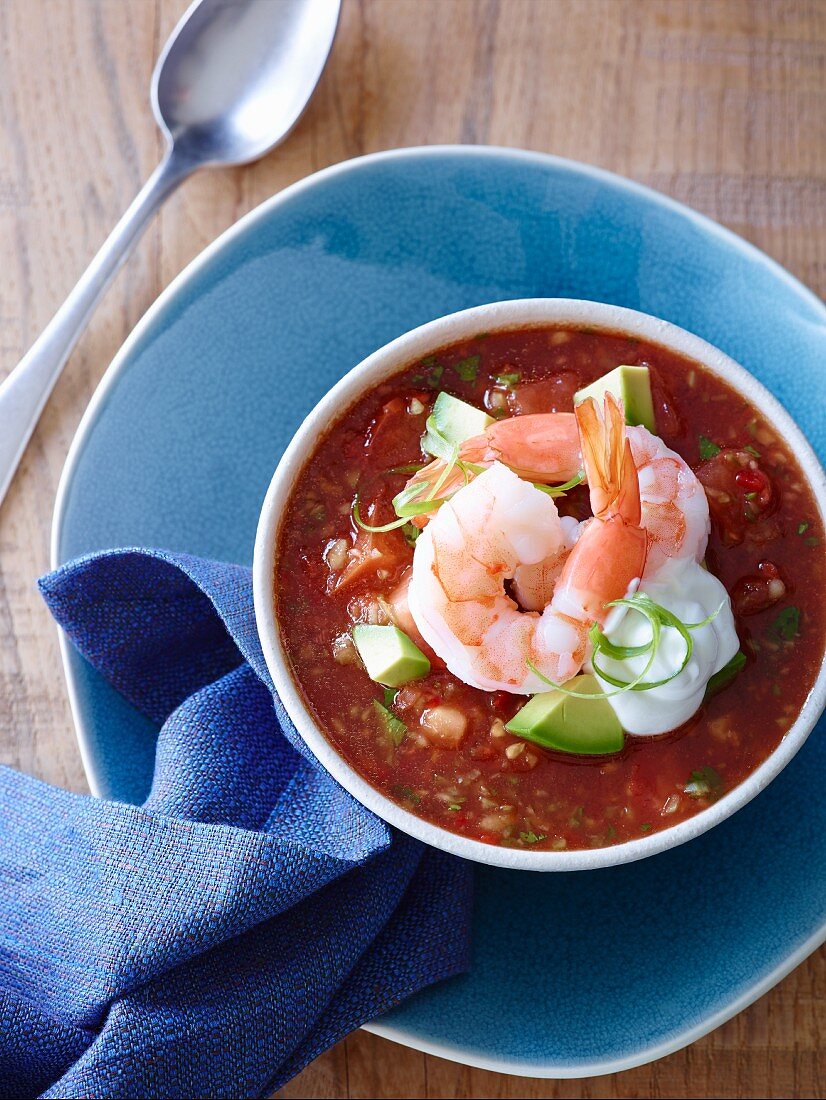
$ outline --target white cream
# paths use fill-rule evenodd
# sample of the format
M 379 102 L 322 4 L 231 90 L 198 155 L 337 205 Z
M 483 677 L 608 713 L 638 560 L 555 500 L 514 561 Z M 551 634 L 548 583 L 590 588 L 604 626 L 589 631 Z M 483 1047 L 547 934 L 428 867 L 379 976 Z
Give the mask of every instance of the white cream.
M 611 696 L 608 700 L 628 734 L 643 736 L 664 733 L 686 722 L 701 706 L 708 680 L 737 653 L 739 644 L 728 594 L 720 581 L 695 561 L 691 560 L 669 560 L 658 570 L 655 578 L 643 581 L 639 589 L 686 623 L 700 622 L 722 606 L 712 622 L 692 632 L 693 652 L 684 670 L 666 684 L 646 691 L 630 691 Z M 643 615 L 626 608 L 615 608 L 606 622 L 604 631 L 611 642 L 623 646 L 642 645 L 651 640 L 651 625 Z M 664 626 L 656 658 L 645 676 L 646 681 L 665 679 L 677 671 L 685 656 L 685 643 L 678 630 Z M 598 656 L 599 665 L 614 677 L 627 681 L 642 673 L 651 654 L 646 654 L 621 661 Z M 616 689 L 596 674 L 607 693 Z

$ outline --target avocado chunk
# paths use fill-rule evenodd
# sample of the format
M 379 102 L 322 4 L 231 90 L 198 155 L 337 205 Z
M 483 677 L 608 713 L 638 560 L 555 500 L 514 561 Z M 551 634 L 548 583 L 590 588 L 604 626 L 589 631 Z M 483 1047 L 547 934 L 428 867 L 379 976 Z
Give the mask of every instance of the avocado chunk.
M 704 700 L 707 700 L 720 692 L 735 680 L 747 662 L 746 654 L 739 650 L 724 666 L 711 676 L 706 685 Z
M 423 446 L 426 451 L 444 459 L 444 440 L 451 447 L 458 445 L 470 438 L 482 434 L 487 427 L 494 422 L 492 417 L 481 410 L 443 391 L 438 394 L 427 422 L 428 430 L 423 439 Z
M 598 404 L 602 405 L 605 393 L 609 392 L 624 404 L 626 423 L 630 425 L 641 425 L 656 434 L 656 424 L 650 382 L 649 368 L 645 366 L 620 365 L 604 376 L 576 393 L 574 399 L 575 406 L 590 396 L 595 398 Z
M 352 636 L 362 661 L 370 678 L 376 682 L 389 687 L 398 687 L 410 681 L 426 676 L 430 670 L 430 662 L 410 638 L 394 625 L 368 625 L 360 624 L 353 627 Z
M 558 690 L 553 690 L 534 695 L 506 725 L 507 731 L 548 749 L 584 755 L 604 755 L 619 752 L 624 745 L 624 732 L 615 713 L 594 676 L 581 673 L 563 685 L 567 690 L 596 696 L 592 699 L 575 697 Z

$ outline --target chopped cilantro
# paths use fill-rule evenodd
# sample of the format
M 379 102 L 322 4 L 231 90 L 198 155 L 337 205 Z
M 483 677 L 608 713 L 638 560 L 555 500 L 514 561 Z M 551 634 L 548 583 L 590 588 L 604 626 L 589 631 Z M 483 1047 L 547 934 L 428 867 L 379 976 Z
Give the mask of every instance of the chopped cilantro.
M 749 444 L 744 447 L 744 450 L 750 453 L 756 458 L 761 458 L 761 453 L 753 444 Z
M 396 688 L 384 687 L 384 707 L 390 709 L 391 709 L 395 698 Z
M 398 797 L 410 802 L 412 805 L 417 806 L 421 801 L 421 797 L 407 785 L 397 785 L 392 788 L 392 793 Z
M 699 435 L 699 452 L 701 460 L 707 460 L 720 453 L 721 448 L 709 438 L 704 435 Z
M 777 640 L 791 641 L 799 634 L 800 612 L 796 606 L 790 606 L 783 609 L 766 629 L 766 635 Z
M 581 826 L 583 818 L 584 808 L 583 806 L 578 806 L 573 812 L 569 820 L 570 827 L 577 827 Z
M 521 372 L 508 372 L 496 376 L 495 383 L 501 386 L 511 387 L 520 381 L 521 376 Z
M 704 798 L 715 799 L 719 797 L 722 792 L 722 779 L 715 769 L 709 766 L 704 766 L 700 769 L 691 772 L 689 780 L 685 785 L 684 792 L 695 798 Z
M 420 533 L 420 529 L 416 527 L 413 523 L 407 522 L 401 528 L 401 532 L 408 546 L 414 547 L 417 539 Z
M 476 380 L 480 363 L 480 355 L 473 355 L 465 358 L 454 364 L 453 368 L 459 376 L 462 381 L 468 382 L 472 382 Z
M 537 834 L 532 831 L 520 832 L 519 837 L 520 842 L 524 844 L 533 845 L 547 838 L 544 834 Z
M 412 381 L 416 383 L 424 382 L 427 386 L 435 388 L 438 385 L 444 372 L 444 366 L 438 362 L 435 356 L 429 356 L 421 360 L 420 365 L 426 369 L 428 373 L 423 373 L 413 376 Z
M 649 823 L 642 823 L 640 826 L 640 830 L 644 833 L 648 832 L 652 829 L 652 825 Z
M 809 527 L 809 522 L 802 522 L 798 525 L 797 532 L 798 535 L 803 535 Z
M 407 734 L 407 726 L 399 719 L 384 705 L 377 700 L 373 700 L 373 705 L 388 738 L 395 747 L 400 746 Z M 388 697 L 385 693 L 385 699 Z
M 448 807 L 448 811 L 456 812 L 460 811 L 462 807 L 460 803 L 451 803 Z

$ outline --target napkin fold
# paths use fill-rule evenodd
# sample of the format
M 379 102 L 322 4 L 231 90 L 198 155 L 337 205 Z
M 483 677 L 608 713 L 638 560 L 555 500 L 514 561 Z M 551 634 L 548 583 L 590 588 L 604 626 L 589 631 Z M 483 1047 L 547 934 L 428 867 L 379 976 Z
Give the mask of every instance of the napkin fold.
M 122 549 L 80 559 L 40 580 L 46 604 L 77 648 L 123 695 L 160 727 L 151 793 L 142 807 L 69 794 L 7 768 L 0 769 L 0 1095 L 7 1097 L 247 1097 L 268 1095 L 341 1037 L 432 982 L 460 973 L 468 967 L 472 876 L 468 865 L 395 832 L 349 796 L 315 761 L 296 732 L 275 693 L 257 639 L 249 569 L 163 551 Z

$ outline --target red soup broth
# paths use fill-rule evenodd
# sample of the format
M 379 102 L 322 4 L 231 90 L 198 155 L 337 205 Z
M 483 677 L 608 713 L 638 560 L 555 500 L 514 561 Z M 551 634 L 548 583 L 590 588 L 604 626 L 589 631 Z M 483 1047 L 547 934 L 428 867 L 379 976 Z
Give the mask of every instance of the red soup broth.
M 603 331 L 544 327 L 484 334 L 443 349 L 400 372 L 357 401 L 323 437 L 296 482 L 281 525 L 274 581 L 276 614 L 293 675 L 319 727 L 345 760 L 375 788 L 414 814 L 454 832 L 495 845 L 557 850 L 607 846 L 644 836 L 687 819 L 736 786 L 771 754 L 793 723 L 816 678 L 824 648 L 824 530 L 810 487 L 785 442 L 748 401 L 702 366 L 658 345 Z M 390 500 L 403 488 L 410 472 L 390 470 L 427 461 L 420 444 L 429 410 L 441 389 L 498 416 L 572 410 L 574 392 L 620 364 L 648 364 L 651 374 L 658 434 L 694 468 L 706 488 L 713 520 L 706 561 L 731 594 L 746 666 L 733 683 L 707 702 L 687 724 L 658 738 L 627 737 L 624 751 L 608 758 L 552 753 L 508 733 L 503 726 L 526 701 L 526 696 L 472 689 L 434 660 L 429 676 L 391 692 L 369 680 L 349 636 L 354 622 L 389 623 L 389 597 L 412 562 L 411 531 L 366 535 L 352 520 L 354 498 L 374 527 L 395 518 Z M 467 725 L 459 747 L 422 726 L 422 715 L 436 707 L 458 709 Z M 582 519 L 590 514 L 587 491 L 582 486 L 557 501 L 560 511 Z

